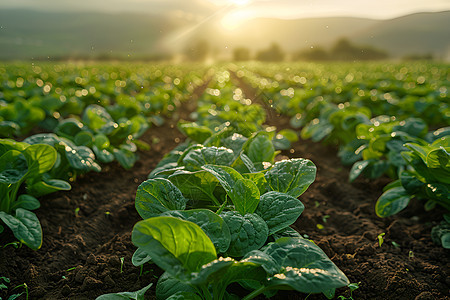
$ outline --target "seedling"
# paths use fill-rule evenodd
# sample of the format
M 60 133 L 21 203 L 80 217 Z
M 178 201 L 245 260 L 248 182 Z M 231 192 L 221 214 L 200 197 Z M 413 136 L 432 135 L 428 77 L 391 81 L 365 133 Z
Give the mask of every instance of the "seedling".
M 413 259 L 414 258 L 414 254 L 412 250 L 410 250 L 408 255 L 409 259 Z
M 391 242 L 394 247 L 399 248 L 400 248 L 400 245 L 394 241 Z
M 28 300 L 29 298 L 28 287 L 26 283 L 24 283 L 22 284 L 17 286 L 12 289 L 13 290 L 17 289 L 18 288 L 22 287 L 26 290 L 25 291 L 26 298 L 24 299 Z M 15 295 L 10 296 L 9 300 L 10 299 L 15 299 L 19 297 L 19 296 L 23 294 L 23 291 L 22 293 Z M 17 296 L 16 297 L 12 298 L 13 296 Z
M 22 244 L 22 243 L 18 241 L 13 241 L 15 242 L 11 242 L 6 244 L 1 248 L 5 248 L 10 245 L 17 249 L 20 248 L 21 248 Z
M 331 216 L 328 215 L 326 215 L 322 217 L 322 220 L 325 224 L 327 221 L 327 219 Z
M 78 217 L 79 215 L 80 208 L 78 207 L 77 207 L 74 212 L 75 213 L 75 217 Z
M 120 260 L 121 264 L 120 269 L 120 273 L 123 273 L 124 257 L 121 257 Z
M 348 297 L 342 296 L 342 295 L 337 298 L 340 300 L 354 300 L 353 295 L 352 296 L 353 291 L 359 288 L 359 284 L 362 282 L 357 282 L 359 283 L 351 283 L 346 286 L 350 289 L 350 296 Z
M 383 237 L 385 234 L 386 233 L 382 233 L 378 235 L 377 238 L 379 243 L 379 247 L 381 247 L 384 241 Z

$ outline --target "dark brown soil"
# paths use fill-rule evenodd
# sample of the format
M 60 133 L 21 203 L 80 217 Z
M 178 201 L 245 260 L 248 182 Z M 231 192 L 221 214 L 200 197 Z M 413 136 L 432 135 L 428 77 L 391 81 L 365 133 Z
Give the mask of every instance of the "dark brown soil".
M 140 277 L 140 269 L 131 265 L 131 257 L 135 249 L 131 242 L 131 229 L 140 218 L 133 207 L 136 189 L 163 156 L 184 139 L 176 129 L 176 118 L 166 121 L 162 127 L 152 128 L 144 135 L 143 140 L 153 145 L 150 151 L 140 152 L 140 159 L 132 169 L 127 171 L 116 164 L 109 165 L 100 173 L 90 173 L 77 179 L 70 192 L 57 193 L 41 200 L 42 206 L 36 212 L 42 224 L 44 235 L 44 242 L 41 250 L 33 251 L 25 247 L 17 249 L 11 246 L 0 249 L 0 275 L 11 279 L 8 291 L 0 289 L 0 297 L 7 298 L 11 293 L 23 291 L 22 287 L 11 292 L 12 287 L 25 283 L 29 286 L 30 299 L 94 299 L 103 293 L 138 290 L 151 282 L 155 283 L 161 272 L 157 267 L 146 264 Z M 348 169 L 341 166 L 335 150 L 307 141 L 300 141 L 295 143 L 290 151 L 283 151 L 280 157 L 301 157 L 311 159 L 318 167 L 317 179 L 300 198 L 306 208 L 294 226 L 301 234 L 306 234 L 319 245 L 352 282 L 360 282 L 360 288 L 353 292 L 353 299 L 449 299 L 450 277 L 450 252 L 431 243 L 430 232 L 434 223 L 429 220 L 438 220 L 443 211 L 425 212 L 422 208 L 422 203 L 413 203 L 403 212 L 391 218 L 381 219 L 375 215 L 374 205 L 388 179 L 384 178 L 374 181 L 360 179 L 353 183 L 348 183 Z M 288 120 L 271 111 L 267 122 L 281 129 L 288 127 Z M 293 292 L 280 292 L 275 299 L 304 299 L 306 295 Z M 0 235 L 0 246 L 14 240 L 11 233 Z M 350 296 L 348 289 L 344 288 L 337 291 L 337 295 Z M 383 245 L 379 246 L 377 236 L 385 232 Z M 326 299 L 320 295 L 313 295 L 307 299 Z M 153 299 L 154 287 L 147 294 Z

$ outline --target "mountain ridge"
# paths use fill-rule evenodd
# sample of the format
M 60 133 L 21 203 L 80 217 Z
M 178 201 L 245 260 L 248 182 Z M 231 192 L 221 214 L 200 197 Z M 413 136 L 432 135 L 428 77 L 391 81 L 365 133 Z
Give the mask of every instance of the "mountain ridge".
M 278 43 L 285 52 L 292 53 L 302 49 L 321 46 L 327 48 L 340 38 L 346 38 L 358 45 L 367 45 L 386 51 L 394 58 L 412 54 L 431 54 L 439 59 L 450 56 L 450 11 L 427 13 L 416 13 L 392 19 L 384 20 L 350 17 L 305 18 L 301 19 L 283 19 L 265 18 L 243 21 L 236 30 L 225 30 L 217 17 L 200 23 L 171 15 L 134 13 L 96 13 L 47 12 L 23 9 L 4 9 L 0 14 L 0 59 L 25 59 L 79 56 L 94 57 L 102 56 L 141 57 L 180 53 L 196 41 L 204 39 L 208 42 L 213 53 L 231 56 L 232 50 L 238 47 L 246 47 L 255 52 L 269 46 L 273 42 Z

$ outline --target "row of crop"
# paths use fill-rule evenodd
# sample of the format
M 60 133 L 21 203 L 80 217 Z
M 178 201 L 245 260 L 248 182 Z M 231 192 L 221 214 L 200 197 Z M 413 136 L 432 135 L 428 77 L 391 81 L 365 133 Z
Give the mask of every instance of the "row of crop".
M 335 289 L 348 284 L 348 279 L 331 261 L 319 247 L 290 227 L 305 209 L 299 198 L 315 179 L 316 167 L 310 160 L 299 158 L 275 162 L 277 144 L 282 138 L 276 138 L 275 128 L 264 128 L 265 112 L 258 104 L 251 104 L 240 89 L 234 88 L 229 81 L 229 72 L 218 72 L 214 84 L 198 102 L 198 111 L 195 122 L 180 122 L 179 127 L 188 137 L 186 142 L 169 153 L 149 175 L 150 179 L 142 183 L 137 190 L 135 204 L 138 213 L 144 220 L 138 222 L 133 228 L 132 241 L 138 247 L 131 261 L 137 266 L 153 262 L 166 272 L 158 280 L 156 288 L 156 299 L 240 299 L 228 288 L 231 283 L 237 283 L 251 292 L 242 299 L 251 299 L 263 293 L 270 298 L 280 289 L 290 289 L 305 293 L 323 293 L 328 297 L 333 297 Z M 143 297 L 149 286 L 137 292 L 102 295 L 98 299 L 113 299 L 118 296 Z
M 30 136 L 20 142 L 10 139 L 0 139 L 0 218 L 20 242 L 34 249 L 40 248 L 42 241 L 42 231 L 39 220 L 31 210 L 39 208 L 40 204 L 37 198 L 59 190 L 71 190 L 70 181 L 74 181 L 77 175 L 91 171 L 101 172 L 101 165 L 116 160 L 126 169 L 132 168 L 137 159 L 137 148 L 149 149 L 149 145 L 137 139 L 149 128 L 151 122 L 161 124 L 163 116 L 172 111 L 193 91 L 194 81 L 199 84 L 199 77 L 193 73 L 184 78 L 190 82 L 188 86 L 177 77 L 173 79 L 169 74 L 181 77 L 183 73 L 162 69 L 142 69 L 136 66 L 132 68 L 115 68 L 100 66 L 83 66 L 74 68 L 70 66 L 46 65 L 29 69 L 22 65 L 9 67 L 1 74 L 4 78 L 1 94 L 4 99 L 0 101 L 0 135 L 7 136 L 25 134 L 31 127 L 38 126 L 51 133 L 41 133 Z M 85 94 L 70 96 L 75 88 L 84 91 L 91 91 L 92 95 Z M 0 224 L 0 233 L 5 229 Z M 158 98 L 162 93 L 166 96 Z
M 444 71 L 445 66 L 422 66 L 401 65 L 388 68 L 392 73 L 369 73 L 368 78 L 345 66 L 339 66 L 340 70 L 327 77 L 334 78 L 331 89 L 328 83 L 320 88 L 323 77 L 318 77 L 316 72 L 324 71 L 320 67 L 312 74 L 299 68 L 286 71 L 283 76 L 278 74 L 270 78 L 264 78 L 248 70 L 246 76 L 253 85 L 261 88 L 267 100 L 281 112 L 292 116 L 291 125 L 301 129 L 301 136 L 316 141 L 322 141 L 339 146 L 339 155 L 344 165 L 352 165 L 350 172 L 350 182 L 362 174 L 368 178 L 377 178 L 384 174 L 389 175 L 395 181 L 388 185 L 378 200 L 375 209 L 378 216 L 385 217 L 393 215 L 404 209 L 412 198 L 426 199 L 425 209 L 430 209 L 439 204 L 450 212 L 450 127 L 443 127 L 429 132 L 429 126 L 449 125 L 450 119 L 450 110 L 447 91 L 448 81 Z M 433 238 L 437 243 L 449 247 L 450 231 L 437 229 Z M 302 86 L 287 87 L 299 74 L 303 75 Z M 369 88 L 372 96 L 368 98 L 364 96 Z M 268 89 L 262 83 L 271 82 Z M 377 85 L 370 78 L 378 78 Z M 255 67 L 254 72 L 264 72 Z M 325 90 L 329 94 L 319 94 Z M 384 95 L 382 100 L 378 95 Z

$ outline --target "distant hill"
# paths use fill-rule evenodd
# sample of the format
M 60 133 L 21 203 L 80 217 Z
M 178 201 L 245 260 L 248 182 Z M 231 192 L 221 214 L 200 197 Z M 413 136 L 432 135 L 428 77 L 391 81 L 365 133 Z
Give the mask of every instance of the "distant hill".
M 402 55 L 422 53 L 429 53 L 440 56 L 450 55 L 450 11 L 446 12 L 426 13 L 414 14 L 390 20 L 386 20 L 378 23 L 371 27 L 362 29 L 356 34 L 351 37 L 352 41 L 373 46 L 387 50 L 394 55 Z
M 259 19 L 249 20 L 240 25 L 238 29 L 226 31 L 220 24 L 220 20 L 212 19 L 200 24 L 171 16 L 128 13 L 124 14 L 78 13 L 63 13 L 26 10 L 14 10 L 2 9 L 0 13 L 0 59 L 23 59 L 79 56 L 92 57 L 104 56 L 123 57 L 139 57 L 171 54 L 183 51 L 189 44 L 202 39 L 206 40 L 214 54 L 230 54 L 232 49 L 239 47 L 247 47 L 253 52 L 269 46 L 272 42 L 276 42 L 287 52 L 293 52 L 302 49 L 319 46 L 329 47 L 339 38 L 345 37 L 358 45 L 370 45 L 384 50 L 394 57 L 399 57 L 410 54 L 423 54 L 430 53 L 439 57 L 448 56 L 450 45 L 450 12 L 428 13 L 420 13 L 389 20 L 377 20 L 343 17 L 288 20 L 272 19 Z

